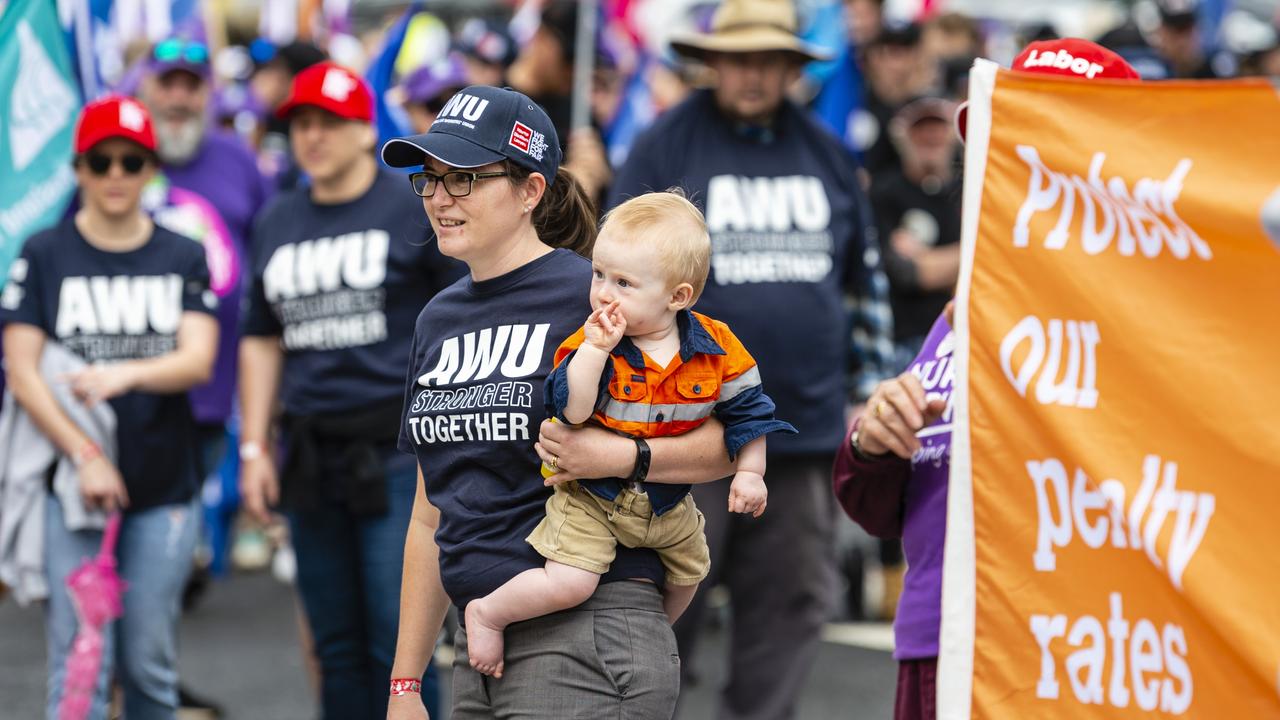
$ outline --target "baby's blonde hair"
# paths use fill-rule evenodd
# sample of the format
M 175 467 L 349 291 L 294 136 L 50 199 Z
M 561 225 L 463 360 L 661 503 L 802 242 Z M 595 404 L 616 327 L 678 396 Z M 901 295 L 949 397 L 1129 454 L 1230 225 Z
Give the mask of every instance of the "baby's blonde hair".
M 703 214 L 685 197 L 681 188 L 672 188 L 664 192 L 653 192 L 635 197 L 619 205 L 605 216 L 600 233 L 609 232 L 611 238 L 632 242 L 644 242 L 657 249 L 662 270 L 671 284 L 689 283 L 693 289 L 690 305 L 696 302 L 704 288 L 710 265 L 711 243 Z

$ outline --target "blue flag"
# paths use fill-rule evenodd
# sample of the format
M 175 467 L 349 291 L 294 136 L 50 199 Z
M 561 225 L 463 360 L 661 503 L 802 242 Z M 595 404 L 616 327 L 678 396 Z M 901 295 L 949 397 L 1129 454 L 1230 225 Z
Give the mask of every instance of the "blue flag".
M 74 124 L 82 102 L 54 5 L 46 0 L 12 0 L 0 18 L 0 63 L 0 277 L 0 287 L 4 287 L 10 264 L 28 236 L 53 224 L 62 216 L 75 189 L 75 178 L 71 166 Z M 0 291 L 0 303 L 16 303 L 17 299 Z
M 392 138 L 411 134 L 409 123 L 402 109 L 396 104 L 388 101 L 387 93 L 393 88 L 396 60 L 402 48 L 412 17 L 423 9 L 423 3 L 415 2 L 407 8 L 395 24 L 386 34 L 384 45 L 366 72 L 365 79 L 369 83 L 375 102 L 375 122 L 379 137 L 379 146 Z
M 858 109 L 862 107 L 864 82 L 861 70 L 856 59 L 856 53 L 852 47 L 846 47 L 845 51 L 837 58 L 834 71 L 827 79 L 819 93 L 815 98 L 812 106 L 816 116 L 852 149 L 857 149 L 851 133 L 850 119 Z
M 205 39 L 200 0 L 168 0 L 164 3 L 117 3 L 113 0 L 60 0 L 57 4 L 75 75 L 80 85 L 82 96 L 91 100 L 104 95 L 126 78 L 124 50 L 133 43 L 141 41 L 158 41 L 166 36 L 179 35 L 189 38 Z
M 626 82 L 626 86 L 620 103 L 613 118 L 603 132 L 603 140 L 606 146 L 609 162 L 615 168 L 621 167 L 637 137 L 650 126 L 656 117 L 648 75 L 649 68 L 660 60 L 650 57 L 644 57 L 638 64 L 638 68 Z

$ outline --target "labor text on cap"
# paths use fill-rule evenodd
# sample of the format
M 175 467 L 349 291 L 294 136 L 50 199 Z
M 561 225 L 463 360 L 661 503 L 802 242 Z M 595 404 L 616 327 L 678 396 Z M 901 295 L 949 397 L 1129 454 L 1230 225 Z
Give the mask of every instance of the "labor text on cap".
M 1101 65 L 1084 58 L 1074 56 L 1065 49 L 1047 52 L 1036 50 L 1032 50 L 1022 67 L 1052 67 L 1067 70 L 1073 73 L 1091 79 L 1105 68 Z

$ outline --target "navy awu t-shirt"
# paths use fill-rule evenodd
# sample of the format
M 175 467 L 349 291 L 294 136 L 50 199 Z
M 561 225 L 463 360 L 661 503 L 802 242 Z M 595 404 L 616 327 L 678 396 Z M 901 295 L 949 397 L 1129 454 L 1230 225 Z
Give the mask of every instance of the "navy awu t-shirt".
M 0 297 L 0 322 L 34 325 L 88 363 L 149 359 L 172 352 L 177 348 L 177 333 L 183 312 L 216 313 L 217 300 L 210 288 L 204 249 L 199 243 L 158 227 L 143 246 L 128 252 L 109 252 L 93 247 L 78 230 L 70 217 L 55 227 L 30 237 L 10 269 L 10 279 Z M 169 394 L 131 392 L 108 401 L 117 416 L 117 464 L 130 498 L 130 510 L 187 502 L 196 491 L 199 475 L 199 459 L 191 410 L 186 392 Z
M 441 254 L 417 196 L 410 192 L 404 176 L 381 171 L 370 189 L 358 199 L 338 204 L 316 204 L 305 187 L 282 195 L 266 209 L 256 224 L 251 280 L 243 330 L 245 336 L 279 336 L 285 353 L 281 390 L 285 411 L 295 415 L 339 413 L 398 398 L 403 390 L 404 367 L 408 359 L 415 319 L 427 300 L 462 275 L 465 266 Z
M 543 393 L 545 380 L 552 370 L 555 350 L 589 316 L 590 261 L 560 248 L 505 275 L 478 283 L 467 277 L 435 296 L 418 318 L 405 390 L 405 412 L 399 440 L 401 450 L 415 454 L 423 473 L 427 497 L 441 511 L 437 537 L 443 586 L 457 608 L 485 595 L 524 570 L 545 565 L 545 560 L 524 540 L 543 517 L 545 503 L 552 491 L 543 485 L 539 459 L 533 447 L 546 414 Z M 614 564 L 601 581 L 641 577 L 660 582 L 663 568 L 651 550 L 632 550 L 620 546 Z
M 784 103 L 771 131 L 744 132 L 720 114 L 711 91 L 700 91 L 664 115 L 636 141 L 610 192 L 609 208 L 640 194 L 679 186 L 705 214 L 712 245 L 711 269 L 702 295 L 694 309 L 729 325 L 758 362 L 763 384 L 777 405 L 777 418 L 794 424 L 800 434 L 769 437 L 770 454 L 830 453 L 838 447 L 844 437 L 844 405 L 848 397 L 846 376 L 850 361 L 850 319 L 844 297 L 868 281 L 865 238 L 870 221 L 851 155 L 829 131 L 791 102 Z

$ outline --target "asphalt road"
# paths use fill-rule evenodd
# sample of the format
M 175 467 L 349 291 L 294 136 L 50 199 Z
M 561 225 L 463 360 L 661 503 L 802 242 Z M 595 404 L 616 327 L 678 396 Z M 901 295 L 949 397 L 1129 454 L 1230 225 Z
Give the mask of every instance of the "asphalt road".
M 318 715 L 303 660 L 299 651 L 293 590 L 264 573 L 239 575 L 213 585 L 197 608 L 184 618 L 181 640 L 181 665 L 184 685 L 223 706 L 227 720 L 315 720 Z M 886 648 L 892 636 L 887 626 L 835 624 L 828 627 L 820 655 L 810 676 L 796 720 L 874 719 L 891 717 L 896 668 Z M 0 604 L 0 718 L 7 720 L 38 720 L 42 715 L 45 680 L 45 660 L 42 614 L 37 608 L 21 609 L 9 599 Z M 726 638 L 712 626 L 699 650 L 697 667 L 707 674 L 696 687 L 688 688 L 679 720 L 712 720 L 717 691 L 723 679 Z M 442 683 L 448 688 L 447 668 Z

